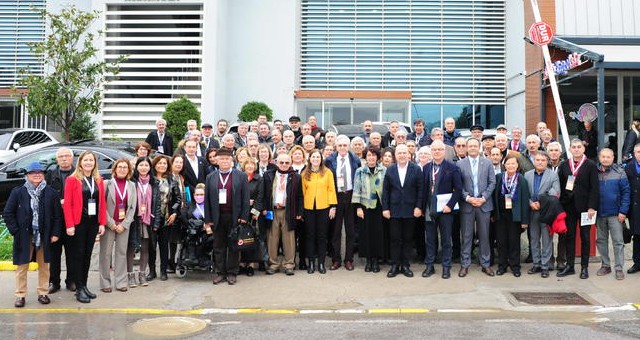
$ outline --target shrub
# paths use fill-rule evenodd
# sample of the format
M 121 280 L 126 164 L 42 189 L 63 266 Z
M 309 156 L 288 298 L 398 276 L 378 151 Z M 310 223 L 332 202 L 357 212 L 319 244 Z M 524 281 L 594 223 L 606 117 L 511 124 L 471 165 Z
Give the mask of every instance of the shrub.
M 96 124 L 92 117 L 89 114 L 83 113 L 77 115 L 76 119 L 72 122 L 69 128 L 69 139 L 71 140 L 96 139 L 96 134 L 95 130 Z
M 201 114 L 195 104 L 186 97 L 184 97 L 167 104 L 165 107 L 165 111 L 161 117 L 166 120 L 167 124 L 166 130 L 173 136 L 174 148 L 176 148 L 178 143 L 184 136 L 187 130 L 187 121 L 192 119 L 197 121 L 197 126 L 200 126 L 201 122 Z
M 245 104 L 241 109 L 237 117 L 242 121 L 246 122 L 250 122 L 256 120 L 260 114 L 264 114 L 267 116 L 267 120 L 270 121 L 272 120 L 273 113 L 271 109 L 266 104 L 262 102 L 253 101 Z

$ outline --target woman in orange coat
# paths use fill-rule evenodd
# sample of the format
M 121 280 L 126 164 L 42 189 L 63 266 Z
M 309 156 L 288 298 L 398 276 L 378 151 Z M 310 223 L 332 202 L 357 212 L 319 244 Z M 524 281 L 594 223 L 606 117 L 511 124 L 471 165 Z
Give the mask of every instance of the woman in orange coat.
M 329 220 L 335 217 L 337 201 L 333 173 L 325 167 L 321 151 L 316 149 L 310 153 L 306 166 L 302 173 L 302 187 L 304 199 L 304 211 L 307 253 L 309 257 L 309 265 L 306 271 L 310 274 L 314 273 L 316 266 L 315 260 L 318 260 L 317 266 L 318 270 L 321 274 L 325 274 L 326 270 L 324 265 L 327 247 L 327 231 Z
M 104 186 L 103 181 L 98 172 L 96 155 L 89 151 L 83 151 L 78 158 L 75 171 L 66 180 L 64 188 L 64 198 L 63 209 L 67 235 L 70 236 L 73 252 L 73 265 L 75 269 L 76 298 L 79 302 L 88 303 L 97 296 L 87 289 L 87 281 L 93 248 L 96 236 L 104 234 L 106 222 L 106 206 Z

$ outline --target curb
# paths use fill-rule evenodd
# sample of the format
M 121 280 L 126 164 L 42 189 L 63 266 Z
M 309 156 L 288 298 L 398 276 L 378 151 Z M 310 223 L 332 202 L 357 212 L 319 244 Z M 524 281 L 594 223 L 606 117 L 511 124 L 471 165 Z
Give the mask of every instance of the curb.
M 17 267 L 18 266 L 14 265 L 12 261 L 0 261 L 0 271 L 15 271 Z M 38 269 L 37 263 L 33 263 L 33 262 L 29 264 L 29 266 L 28 270 L 30 271 L 34 271 Z

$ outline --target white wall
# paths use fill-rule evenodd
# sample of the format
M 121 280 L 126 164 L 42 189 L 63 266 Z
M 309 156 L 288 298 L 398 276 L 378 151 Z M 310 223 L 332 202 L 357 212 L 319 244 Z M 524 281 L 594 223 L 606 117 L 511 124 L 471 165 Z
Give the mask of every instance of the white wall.
M 640 1 L 634 0 L 556 0 L 556 33 L 561 36 L 615 36 L 619 37 L 640 36 Z
M 224 40 L 224 48 L 222 42 L 218 44 L 224 54 L 225 61 L 222 66 L 219 62 L 216 72 L 217 81 L 224 90 L 218 87 L 215 96 L 217 101 L 225 102 L 215 106 L 216 110 L 215 118 L 223 117 L 236 122 L 238 112 L 246 102 L 255 100 L 264 102 L 272 108 L 275 117 L 283 119 L 291 115 L 294 109 L 294 100 L 293 93 L 295 84 L 296 54 L 296 0 L 227 0 L 226 5 L 226 22 L 224 29 L 219 31 L 218 39 Z
M 526 124 L 525 109 L 525 48 L 523 38 L 524 34 L 524 7 L 522 1 L 506 1 L 506 74 L 506 96 L 505 123 L 510 130 L 514 125 L 524 129 Z

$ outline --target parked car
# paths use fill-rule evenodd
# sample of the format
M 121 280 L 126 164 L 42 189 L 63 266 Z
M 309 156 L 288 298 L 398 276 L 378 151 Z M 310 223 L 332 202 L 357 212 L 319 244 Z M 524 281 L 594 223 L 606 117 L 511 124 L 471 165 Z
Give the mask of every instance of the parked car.
M 12 128 L 10 129 L 0 129 L 0 164 L 3 164 L 21 155 L 27 154 L 31 152 L 50 145 L 57 144 L 58 142 L 49 132 L 39 129 L 22 129 Z
M 35 161 L 40 162 L 45 170 L 56 166 L 56 151 L 63 146 L 70 148 L 74 154 L 74 164 L 81 152 L 89 150 L 95 153 L 97 158 L 97 163 L 101 176 L 106 179 L 111 178 L 111 169 L 116 159 L 121 158 L 133 158 L 134 154 L 123 149 L 126 148 L 125 144 L 116 146 L 115 142 L 113 143 L 109 142 L 110 147 L 91 144 L 99 144 L 102 142 L 81 142 L 77 143 L 62 143 L 45 147 L 25 155 L 20 156 L 9 162 L 0 166 L 0 213 L 3 209 L 13 188 L 24 184 L 25 180 L 26 168 L 29 164 Z

